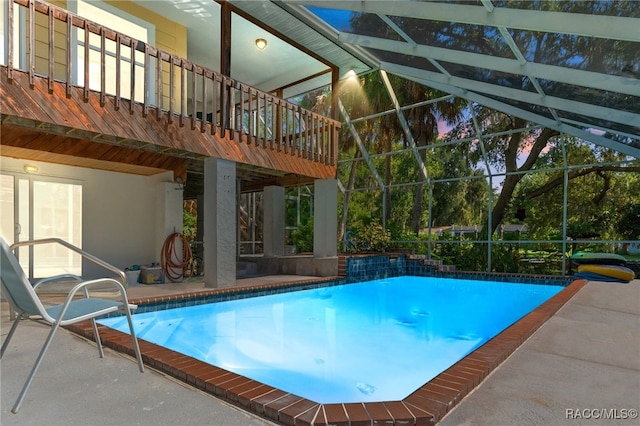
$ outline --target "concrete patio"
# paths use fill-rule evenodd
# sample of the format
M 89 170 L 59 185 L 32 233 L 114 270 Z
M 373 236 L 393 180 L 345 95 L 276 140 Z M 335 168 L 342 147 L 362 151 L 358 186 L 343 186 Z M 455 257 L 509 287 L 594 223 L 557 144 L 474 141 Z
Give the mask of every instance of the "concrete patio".
M 569 425 L 638 425 L 637 411 L 640 407 L 640 279 L 627 284 L 590 282 L 551 319 L 441 421 L 439 425 L 532 425 L 536 424 Z M 48 352 L 19 413 L 13 416 L 10 411 L 47 333 L 45 326 L 29 322 L 20 326 L 1 363 L 1 425 L 134 425 L 267 425 L 271 423 L 149 369 L 140 375 L 133 359 L 106 348 L 105 359 L 100 360 L 94 344 L 64 330 L 60 331 Z M 198 290 L 202 283 L 177 283 L 152 286 L 139 286 L 128 289 L 131 298 Z M 293 276 L 271 276 L 238 281 L 237 285 L 288 280 Z M 10 324 L 7 304 L 2 302 L 2 336 L 4 340 Z
M 440 426 L 525 425 L 640 425 L 637 417 L 640 406 L 640 279 L 627 284 L 600 282 L 590 282 L 584 287 L 509 358 L 440 422 Z M 627 418 L 604 419 L 608 415 L 625 418 L 624 410 L 629 410 Z

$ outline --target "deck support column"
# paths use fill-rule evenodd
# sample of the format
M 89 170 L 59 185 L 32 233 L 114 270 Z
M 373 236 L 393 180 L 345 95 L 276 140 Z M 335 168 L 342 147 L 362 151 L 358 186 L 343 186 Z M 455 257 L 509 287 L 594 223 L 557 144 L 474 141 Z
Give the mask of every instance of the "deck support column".
M 324 180 L 315 180 L 314 187 L 314 244 L 313 249 L 315 258 L 337 257 L 337 231 L 338 227 L 337 212 L 338 187 L 336 179 L 326 179 Z
M 283 187 L 277 186 L 266 186 L 264 190 L 264 256 L 269 257 L 284 256 L 285 238 L 285 191 Z
M 205 287 L 210 288 L 235 287 L 236 276 L 236 167 L 234 162 L 228 160 L 215 158 L 206 158 L 204 162 L 204 233 L 203 237 L 204 245 L 204 275 Z

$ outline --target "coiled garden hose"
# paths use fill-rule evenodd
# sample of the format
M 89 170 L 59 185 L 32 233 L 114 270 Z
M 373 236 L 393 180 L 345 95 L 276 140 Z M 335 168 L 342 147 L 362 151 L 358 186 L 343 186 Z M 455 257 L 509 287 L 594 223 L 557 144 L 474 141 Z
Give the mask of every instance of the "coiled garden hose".
M 192 260 L 192 251 L 189 243 L 183 234 L 175 232 L 171 234 L 166 238 L 161 251 L 161 266 L 165 275 L 170 281 L 175 282 L 181 281 L 181 280 L 184 275 L 184 271 L 188 266 Z M 182 253 L 179 253 L 179 248 L 181 244 L 182 248 Z

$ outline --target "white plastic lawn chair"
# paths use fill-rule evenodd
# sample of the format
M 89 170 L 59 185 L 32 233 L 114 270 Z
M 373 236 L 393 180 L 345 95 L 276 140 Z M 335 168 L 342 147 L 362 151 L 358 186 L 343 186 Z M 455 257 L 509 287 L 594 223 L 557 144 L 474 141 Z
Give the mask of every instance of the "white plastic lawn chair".
M 103 278 L 86 281 L 76 275 L 60 275 L 40 280 L 32 286 L 11 249 L 21 246 L 52 243 L 60 244 L 90 260 L 118 273 L 124 282 L 125 277 L 123 272 L 103 261 L 60 239 L 49 239 L 19 242 L 10 247 L 0 236 L 0 272 L 2 295 L 17 316 L 1 348 L 0 358 L 2 357 L 20 321 L 24 319 L 36 319 L 51 324 L 51 329 L 19 396 L 11 411 L 17 413 L 47 350 L 58 328 L 89 319 L 92 323 L 95 339 L 101 359 L 104 354 L 95 320 L 96 317 L 122 309 L 127 317 L 140 372 L 145 372 L 131 317 L 131 309 L 138 307 L 129 304 L 124 286 L 114 278 Z M 74 279 L 79 282 L 68 293 L 64 303 L 50 307 L 44 306 L 35 290 L 42 283 L 62 279 Z M 90 297 L 89 287 L 99 285 L 101 290 L 107 287 L 117 289 L 120 294 L 119 300 Z

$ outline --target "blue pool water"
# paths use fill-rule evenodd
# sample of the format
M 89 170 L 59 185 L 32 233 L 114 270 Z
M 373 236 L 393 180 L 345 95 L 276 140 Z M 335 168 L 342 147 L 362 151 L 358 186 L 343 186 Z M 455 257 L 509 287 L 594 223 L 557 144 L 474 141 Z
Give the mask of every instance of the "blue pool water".
M 369 282 L 327 287 L 139 314 L 134 315 L 134 327 L 140 338 L 280 389 L 320 403 L 371 402 L 401 400 L 564 288 L 560 286 L 523 284 L 405 276 Z M 127 333 L 126 317 L 100 319 L 101 323 Z

